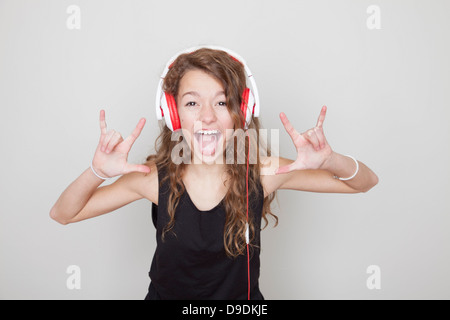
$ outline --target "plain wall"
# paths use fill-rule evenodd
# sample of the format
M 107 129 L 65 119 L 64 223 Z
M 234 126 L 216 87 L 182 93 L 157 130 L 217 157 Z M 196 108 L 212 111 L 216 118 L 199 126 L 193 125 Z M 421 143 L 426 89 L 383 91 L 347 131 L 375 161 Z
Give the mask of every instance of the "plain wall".
M 63 227 L 49 218 L 49 211 L 63 190 L 90 165 L 99 137 L 98 114 L 101 107 L 106 110 L 108 126 L 128 136 L 141 116 L 147 118 L 147 124 L 130 153 L 130 161 L 141 162 L 152 152 L 159 129 L 155 115 L 154 100 L 158 79 L 168 59 L 178 51 L 198 44 L 213 44 L 230 48 L 244 57 L 254 74 L 261 95 L 261 122 L 266 129 L 280 129 L 280 150 L 282 157 L 295 158 L 295 148 L 277 116 L 283 110 L 301 133 L 314 126 L 322 104 L 329 107 L 323 130 L 334 151 L 354 156 L 374 170 L 380 179 L 379 184 L 367 193 L 349 195 L 280 191 L 274 209 L 280 220 L 278 228 L 268 227 L 262 232 L 260 289 L 267 299 L 450 299 L 450 207 L 449 186 L 450 6 L 448 1 L 351 0 L 269 1 L 256 0 L 196 1 L 0 0 L 0 169 L 0 299 L 144 299 L 149 282 L 148 273 L 156 243 L 149 202 L 142 200 L 100 217 Z M 66 25 L 69 5 L 77 5 L 81 10 L 81 29 L 69 30 Z M 81 268 L 81 289 L 69 290 L 66 285 L 70 264 Z M 366 283 L 370 275 L 366 271 L 373 264 L 381 269 L 381 290 L 369 290 Z M 366 10 L 372 4 L 380 7 L 381 29 L 368 29 L 366 22 L 372 16 Z

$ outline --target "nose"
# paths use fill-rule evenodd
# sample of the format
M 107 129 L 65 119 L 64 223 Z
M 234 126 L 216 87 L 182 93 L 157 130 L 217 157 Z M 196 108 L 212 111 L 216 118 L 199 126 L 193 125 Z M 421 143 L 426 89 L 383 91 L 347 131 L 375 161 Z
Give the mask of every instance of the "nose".
M 199 116 L 199 120 L 203 123 L 207 124 L 215 122 L 217 119 L 215 111 L 213 107 L 209 104 L 204 104 L 201 109 L 200 112 Z

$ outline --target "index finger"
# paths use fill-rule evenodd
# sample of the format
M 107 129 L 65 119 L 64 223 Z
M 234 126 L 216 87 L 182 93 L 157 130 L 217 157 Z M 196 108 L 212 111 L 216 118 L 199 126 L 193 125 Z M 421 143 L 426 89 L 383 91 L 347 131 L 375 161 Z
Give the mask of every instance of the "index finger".
M 124 141 L 127 146 L 127 147 L 131 148 L 131 147 L 139 136 L 146 122 L 146 120 L 145 118 L 141 118 L 137 125 L 131 134 L 131 135 L 126 138 L 125 141 Z
M 107 132 L 107 127 L 105 119 L 105 112 L 106 111 L 102 110 L 100 112 L 100 126 L 101 132 L 102 134 L 106 134 Z
M 327 109 L 327 107 L 325 106 L 323 106 L 320 113 L 316 126 L 318 127 L 322 127 L 323 123 L 324 122 Z
M 280 118 L 286 130 L 293 140 L 299 134 L 292 125 L 285 114 L 282 111 L 280 114 Z

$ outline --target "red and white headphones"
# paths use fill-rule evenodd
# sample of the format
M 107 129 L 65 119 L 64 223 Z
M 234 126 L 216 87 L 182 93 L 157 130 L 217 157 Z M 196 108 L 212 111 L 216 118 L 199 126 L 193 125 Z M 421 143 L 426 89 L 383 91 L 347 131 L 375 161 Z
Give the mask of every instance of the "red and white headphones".
M 247 88 L 243 91 L 241 109 L 243 113 L 245 121 L 244 128 L 248 129 L 252 117 L 258 117 L 260 108 L 259 97 L 255 80 L 251 72 L 243 58 L 236 53 L 226 48 L 215 46 L 199 46 L 197 47 L 193 47 L 178 53 L 170 59 L 166 65 L 159 82 L 156 95 L 156 115 L 158 120 L 164 119 L 167 126 L 172 132 L 181 128 L 175 98 L 170 94 L 163 91 L 163 81 L 173 63 L 179 55 L 186 53 L 191 53 L 199 49 L 204 48 L 223 51 L 229 54 L 234 59 L 243 64 L 247 77 L 251 85 L 251 89 Z

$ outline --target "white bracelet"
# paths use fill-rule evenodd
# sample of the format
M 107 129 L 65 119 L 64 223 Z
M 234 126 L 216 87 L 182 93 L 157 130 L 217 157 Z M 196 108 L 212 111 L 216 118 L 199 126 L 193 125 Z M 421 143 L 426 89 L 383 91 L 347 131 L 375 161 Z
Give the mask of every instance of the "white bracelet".
M 358 162 L 354 157 L 350 155 L 345 155 L 350 158 L 354 161 L 356 165 L 356 169 L 353 175 L 347 178 L 342 178 L 335 175 L 334 178 L 338 179 L 342 181 L 346 181 L 351 179 L 355 177 L 359 170 L 359 164 Z
M 99 178 L 103 180 L 107 180 L 111 178 L 106 178 L 101 176 L 97 174 L 93 167 L 93 163 L 91 161 L 91 165 L 90 167 L 92 171 L 94 174 L 95 175 Z

